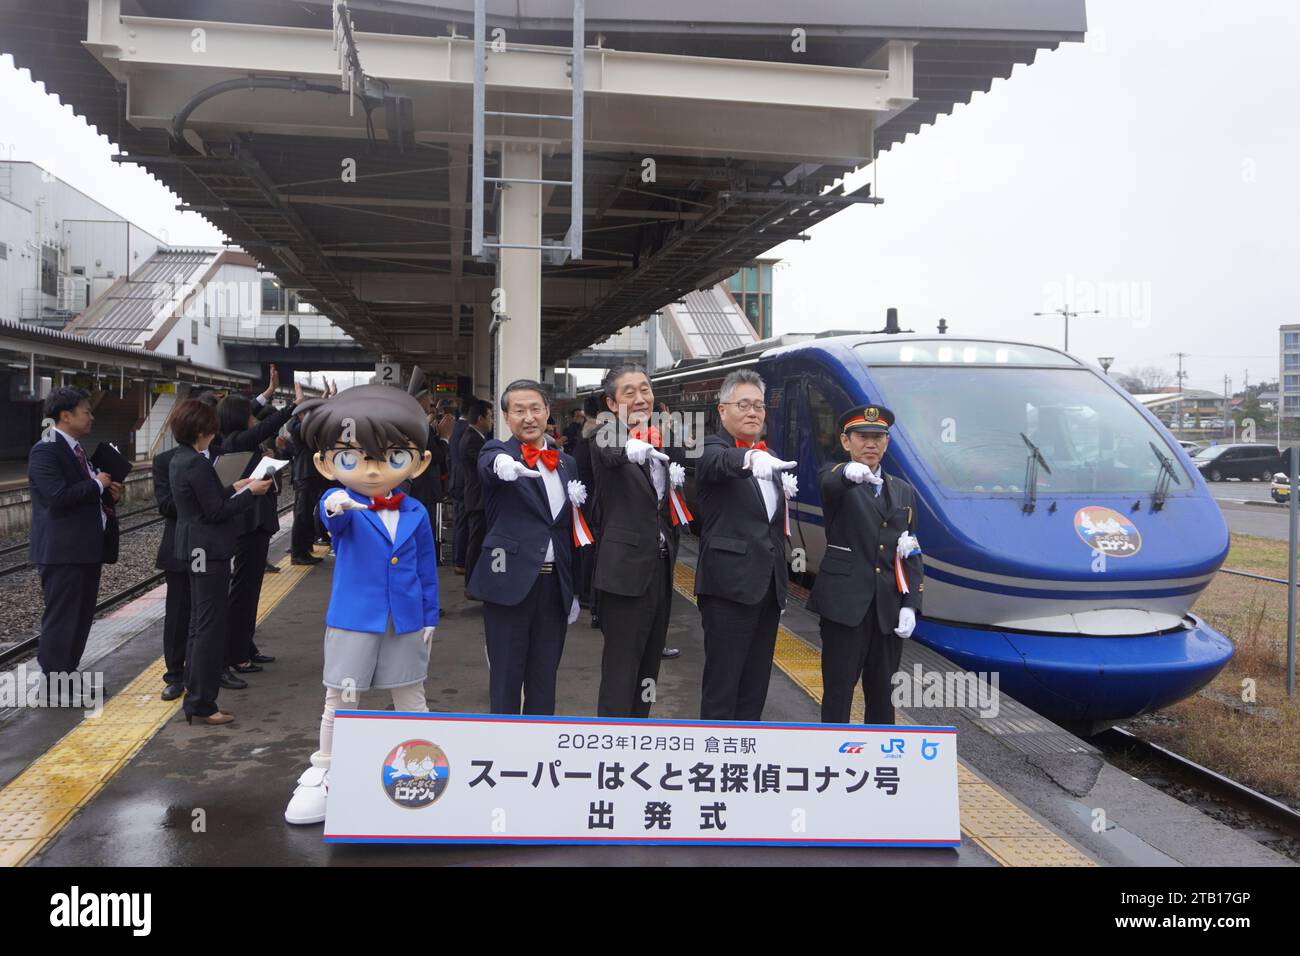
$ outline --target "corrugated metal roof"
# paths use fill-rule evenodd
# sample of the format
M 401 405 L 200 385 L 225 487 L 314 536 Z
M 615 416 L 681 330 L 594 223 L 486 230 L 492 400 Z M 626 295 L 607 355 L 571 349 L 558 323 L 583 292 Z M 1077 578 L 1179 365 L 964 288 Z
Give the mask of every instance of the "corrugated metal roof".
M 70 323 L 66 330 L 76 335 L 107 344 L 143 346 L 155 329 L 170 317 L 186 295 L 189 288 L 217 258 L 220 253 L 208 250 L 170 249 L 157 251 L 128 278 L 123 277 Z
M 757 335 L 745 314 L 722 288 L 715 286 L 690 292 L 677 302 L 665 307 L 664 314 L 674 323 L 676 332 L 691 358 L 716 358 L 726 350 L 757 341 Z

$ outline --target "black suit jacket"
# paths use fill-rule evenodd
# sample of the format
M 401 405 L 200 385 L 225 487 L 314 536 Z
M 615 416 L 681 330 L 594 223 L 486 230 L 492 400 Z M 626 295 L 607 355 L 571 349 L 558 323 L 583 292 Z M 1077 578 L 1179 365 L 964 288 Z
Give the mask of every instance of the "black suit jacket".
M 235 497 L 233 487 L 222 486 L 211 461 L 189 446 L 181 445 L 175 449 L 169 465 L 170 490 L 177 515 L 173 556 L 193 571 L 194 549 L 202 549 L 208 570 L 213 570 L 213 564 L 233 558 L 239 533 L 237 520 L 240 515 L 253 511 L 258 497 L 246 492 Z
M 184 572 L 188 570 L 188 562 L 182 561 L 175 556 L 175 536 L 177 520 L 177 513 L 170 486 L 170 464 L 180 446 L 176 446 L 154 457 L 152 469 L 154 495 L 160 515 L 165 518 L 163 534 L 156 557 L 155 567 L 163 571 Z
M 871 483 L 854 484 L 843 476 L 844 462 L 823 467 L 820 484 L 827 548 L 806 607 L 831 621 L 850 627 L 858 625 L 874 604 L 880 631 L 891 634 L 897 625 L 900 607 L 909 607 L 920 615 L 923 586 L 923 564 L 919 554 L 904 560 L 904 574 L 910 593 L 900 594 L 893 566 L 898 539 L 904 531 L 915 533 L 916 495 L 910 483 L 886 473 L 881 496 L 875 497 Z
M 700 522 L 700 551 L 696 569 L 695 594 L 710 595 L 745 604 L 755 604 L 765 598 L 770 583 L 774 580 L 779 607 L 785 607 L 788 577 L 785 555 L 785 510 L 787 505 L 779 477 L 776 484 L 777 506 L 770 520 L 760 484 L 743 465 L 747 450 L 736 447 L 735 439 L 724 430 L 718 434 L 706 436 L 695 472 L 695 486 Z
M 463 501 L 464 495 L 464 474 L 461 464 L 461 439 L 470 428 L 469 421 L 459 416 L 454 423 L 449 446 L 449 466 L 450 484 L 449 493 L 452 498 L 458 501 Z
M 263 457 L 262 443 L 273 438 L 282 426 L 291 419 L 294 413 L 294 405 L 290 404 L 281 409 L 270 413 L 251 428 L 227 433 L 221 436 L 219 454 L 255 452 L 241 474 L 241 478 L 248 477 L 261 461 Z M 254 506 L 241 513 L 237 520 L 240 535 L 259 530 L 274 533 L 279 527 L 276 495 L 270 493 L 253 498 Z
M 600 536 L 593 579 L 594 588 L 623 596 L 639 597 L 649 588 L 651 573 L 658 558 L 658 540 L 662 533 L 670 553 L 670 564 L 675 562 L 680 529 L 672 524 L 667 484 L 664 499 L 657 501 L 649 463 L 635 466 L 626 457 L 626 428 L 620 420 L 604 422 L 591 438 L 590 447 L 596 490 L 600 503 Z M 681 464 L 685 456 L 681 448 L 670 448 L 664 450 L 674 462 Z
M 430 454 L 430 462 L 426 470 L 410 482 L 410 494 L 424 505 L 429 512 L 432 520 L 436 504 L 442 500 L 444 495 L 442 475 L 446 468 L 447 454 L 446 447 L 431 426 L 428 431 L 427 450 Z
M 29 480 L 32 510 L 30 533 L 29 559 L 33 565 L 114 563 L 118 557 L 119 523 L 113 519 L 103 522 L 103 506 L 112 504 L 111 494 L 100 487 L 81 465 L 70 445 L 61 435 L 49 429 L 50 440 L 39 440 L 29 451 Z
M 487 525 L 481 554 L 475 569 L 470 569 L 469 590 L 487 602 L 514 607 L 524 600 L 535 583 L 549 545 L 553 552 L 554 572 L 558 577 L 565 612 L 571 603 L 577 578 L 576 549 L 573 544 L 573 517 L 566 484 L 578 478 L 576 462 L 561 451 L 557 471 L 565 498 L 556 517 L 551 516 L 549 497 L 544 480 L 523 476 L 510 483 L 496 477 L 493 465 L 498 454 L 505 454 L 523 463 L 520 441 L 512 437 L 505 441 L 490 439 L 484 443 L 477 465 L 479 483 L 483 490 Z M 505 558 L 505 571 L 493 571 L 493 551 L 501 548 Z M 545 467 L 540 462 L 535 466 L 539 470 Z
M 482 486 L 478 468 L 478 457 L 487 439 L 472 427 L 468 427 L 460 443 L 459 467 L 465 511 L 480 511 L 484 509 Z

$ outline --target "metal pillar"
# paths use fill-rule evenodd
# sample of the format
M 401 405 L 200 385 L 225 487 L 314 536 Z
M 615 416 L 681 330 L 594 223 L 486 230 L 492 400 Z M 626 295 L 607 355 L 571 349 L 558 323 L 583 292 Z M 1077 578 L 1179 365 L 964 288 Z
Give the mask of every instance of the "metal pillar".
M 473 309 L 473 348 L 471 374 L 473 383 L 473 392 L 476 397 L 491 400 L 493 359 L 493 342 L 490 330 L 492 315 L 489 303 L 475 303 Z
M 496 283 L 504 291 L 504 312 L 498 317 L 495 354 L 497 373 L 495 387 L 498 391 L 511 381 L 522 378 L 536 379 L 540 371 L 540 336 L 542 191 L 541 184 L 517 181 L 541 178 L 542 160 L 540 147 L 530 144 L 503 144 L 502 159 L 503 176 L 513 180 L 502 191 L 500 206 L 501 233 Z M 497 416 L 499 436 L 504 425 L 502 416 Z

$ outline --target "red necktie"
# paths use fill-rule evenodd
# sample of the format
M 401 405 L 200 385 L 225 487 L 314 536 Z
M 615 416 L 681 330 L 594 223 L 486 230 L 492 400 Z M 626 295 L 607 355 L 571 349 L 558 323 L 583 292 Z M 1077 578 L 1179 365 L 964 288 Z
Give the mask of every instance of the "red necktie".
M 369 510 L 375 511 L 388 510 L 399 510 L 399 505 L 406 495 L 399 492 L 388 498 L 373 497 L 369 506 Z
M 768 446 L 762 441 L 751 444 L 742 439 L 737 439 L 736 444 L 737 448 L 758 450 L 759 451 L 768 451 Z
M 93 475 L 83 449 L 78 442 L 73 444 L 74 453 L 77 459 L 84 471 Z M 101 507 L 106 517 L 115 520 L 116 516 L 115 507 L 110 503 L 103 502 L 101 498 Z
M 542 450 L 530 445 L 522 445 L 521 451 L 525 464 L 530 468 L 535 468 L 539 459 L 550 471 L 555 471 L 559 461 L 559 450 L 549 448 Z

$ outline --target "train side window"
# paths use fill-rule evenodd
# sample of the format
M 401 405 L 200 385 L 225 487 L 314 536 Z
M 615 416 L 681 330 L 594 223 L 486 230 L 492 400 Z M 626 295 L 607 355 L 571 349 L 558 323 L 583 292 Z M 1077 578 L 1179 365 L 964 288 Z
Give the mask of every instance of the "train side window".
M 807 389 L 807 401 L 812 442 L 819 466 L 832 462 L 847 461 L 847 456 L 839 440 L 837 425 L 840 411 L 847 406 L 847 401 L 841 401 L 838 406 L 824 395 L 821 386 L 809 381 Z

